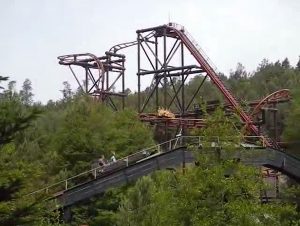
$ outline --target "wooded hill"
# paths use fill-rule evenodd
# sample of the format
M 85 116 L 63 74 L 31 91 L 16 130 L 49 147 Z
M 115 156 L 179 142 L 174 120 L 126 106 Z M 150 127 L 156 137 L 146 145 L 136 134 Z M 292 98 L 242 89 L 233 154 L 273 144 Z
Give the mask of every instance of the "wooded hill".
M 0 225 L 63 225 L 59 218 L 59 213 L 49 211 L 49 203 L 41 201 L 44 197 L 25 196 L 30 192 L 89 169 L 92 161 L 103 154 L 108 157 L 114 152 L 120 158 L 155 143 L 154 129 L 140 122 L 136 111 L 137 99 L 134 93 L 129 94 L 127 102 L 128 109 L 116 112 L 71 89 L 68 83 L 64 81 L 63 99 L 55 101 L 50 100 L 46 105 L 32 101 L 34 96 L 30 80 L 26 79 L 21 90 L 15 90 L 16 83 L 5 77 L 1 77 L 1 85 L 8 84 L 8 88 L 1 91 L 0 104 Z M 203 163 L 202 167 L 194 167 L 185 173 L 179 172 L 173 174 L 169 172 L 158 173 L 151 177 L 142 178 L 134 185 L 111 190 L 73 209 L 73 219 L 70 225 L 88 224 L 93 225 L 271 225 L 298 225 L 300 216 L 294 202 L 283 201 L 261 205 L 259 195 L 263 185 L 257 170 L 228 161 L 220 162 L 203 156 L 199 156 Z M 286 88 L 294 91 L 292 103 L 281 108 L 282 121 L 285 125 L 284 139 L 288 141 L 299 141 L 300 95 L 298 91 L 300 83 L 300 60 L 294 68 L 286 59 L 272 63 L 264 59 L 255 72 L 247 72 L 241 64 L 227 76 L 220 75 L 227 86 L 241 102 L 258 99 L 279 89 Z M 196 100 L 200 103 L 211 100 L 222 100 L 221 96 L 211 84 L 206 81 Z M 185 88 L 187 96 L 192 95 L 202 77 L 194 77 Z M 228 167 L 236 169 L 236 174 L 228 179 L 223 176 Z M 231 131 L 235 129 L 225 122 L 225 128 L 219 131 Z M 218 133 L 212 129 L 208 131 L 199 130 L 198 134 Z M 225 117 L 222 113 L 219 117 Z

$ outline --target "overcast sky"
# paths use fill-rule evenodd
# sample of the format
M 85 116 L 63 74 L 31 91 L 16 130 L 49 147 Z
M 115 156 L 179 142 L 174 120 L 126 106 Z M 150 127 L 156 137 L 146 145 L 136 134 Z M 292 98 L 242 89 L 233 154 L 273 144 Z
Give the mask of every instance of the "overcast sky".
M 57 56 L 64 54 L 90 52 L 102 56 L 112 45 L 136 39 L 136 30 L 168 23 L 170 20 L 184 25 L 194 37 L 219 69 L 226 74 L 236 67 L 237 62 L 241 62 L 248 71 L 253 71 L 264 57 L 271 61 L 282 60 L 287 56 L 294 66 L 300 54 L 300 0 L 292 0 L 186 0 L 182 1 L 176 0 L 121 0 L 117 1 L 97 0 L 0 0 L 0 76 L 10 76 L 11 80 L 16 80 L 20 86 L 26 77 L 32 81 L 36 100 L 45 102 L 50 99 L 57 99 L 61 98 L 62 81 L 69 81 L 75 89 L 76 84 L 71 74 L 66 67 L 60 66 L 57 62 Z M 136 91 L 136 47 L 123 53 L 128 54 L 126 77 L 126 86 Z

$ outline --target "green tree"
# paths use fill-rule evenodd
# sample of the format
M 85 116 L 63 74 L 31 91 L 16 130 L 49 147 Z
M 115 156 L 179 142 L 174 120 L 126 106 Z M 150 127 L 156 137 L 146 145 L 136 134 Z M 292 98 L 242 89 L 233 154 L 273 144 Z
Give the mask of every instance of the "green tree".
M 180 170 L 173 172 L 168 171 L 155 173 L 152 177 L 145 177 L 139 180 L 133 188 L 129 189 L 121 204 L 118 215 L 118 225 L 140 226 L 161 225 L 187 226 L 214 225 L 287 225 L 291 225 L 299 223 L 299 217 L 293 205 L 285 204 L 270 203 L 263 205 L 260 198 L 261 192 L 266 187 L 260 175 L 260 170 L 252 167 L 246 166 L 239 162 L 222 158 L 215 158 L 215 151 L 211 148 L 204 147 L 201 152 L 194 150 L 197 157 L 198 166 L 188 168 L 184 171 Z M 227 138 L 227 143 L 222 143 L 223 153 L 227 153 L 233 150 L 237 140 L 228 138 L 235 129 L 232 123 L 220 121 L 222 114 L 218 113 L 210 119 L 214 124 L 218 124 L 203 130 L 197 131 L 207 136 L 217 135 L 221 138 Z M 209 140 L 208 136 L 205 140 Z
M 284 139 L 292 144 L 290 151 L 294 154 L 299 156 L 298 150 L 297 147 L 299 145 L 300 141 L 300 136 L 299 132 L 300 128 L 298 123 L 300 119 L 300 91 L 297 89 L 295 89 L 292 94 L 293 97 L 290 109 L 286 122 L 284 133 Z
M 118 112 L 114 112 L 102 103 L 96 102 L 89 97 L 83 96 L 78 96 L 68 102 L 64 103 L 64 108 L 59 111 L 55 107 L 37 121 L 39 123 L 36 127 L 31 129 L 29 136 L 33 136 L 31 143 L 36 148 L 29 148 L 28 140 L 25 149 L 37 149 L 35 161 L 42 163 L 48 173 L 46 180 L 50 181 L 64 179 L 90 169 L 91 163 L 96 159 L 103 154 L 109 159 L 112 151 L 114 151 L 118 159 L 153 144 L 152 136 L 152 132 L 146 125 L 139 121 L 137 114 L 130 110 L 126 110 Z M 115 212 L 119 205 L 118 190 L 106 193 L 99 198 L 92 199 L 89 204 L 78 206 L 72 210 L 73 214 L 73 223 L 76 225 L 83 223 L 87 223 L 90 225 L 114 225 L 115 219 Z M 50 157 L 51 162 L 47 161 Z M 38 143 L 35 141 L 38 137 Z M 37 154 L 43 151 L 43 154 Z M 53 178 L 51 180 L 50 174 Z
M 64 167 L 72 174 L 80 172 L 90 167 L 91 161 L 96 159 L 103 154 L 104 154 L 106 158 L 109 158 L 112 152 L 116 152 L 117 158 L 120 158 L 136 151 L 153 143 L 151 132 L 146 126 L 139 121 L 137 114 L 129 110 L 118 112 L 114 112 L 103 104 L 94 101 L 88 97 L 78 97 L 72 101 L 64 113 L 63 120 L 60 128 L 57 132 L 55 140 L 57 151 L 63 159 L 62 161 L 65 165 Z
M 297 63 L 296 68 L 299 72 L 300 70 L 300 57 L 299 55 L 299 59 Z
M 196 167 L 192 169 L 187 169 L 183 175 L 181 171 L 174 173 L 168 172 L 160 173 L 152 178 L 148 177 L 142 178 L 133 188 L 129 190 L 121 205 L 118 219 L 118 225 L 142 226 L 151 225 L 191 225 L 252 225 L 291 225 L 297 221 L 297 213 L 293 206 L 282 204 L 270 204 L 262 205 L 259 197 L 261 190 L 264 186 L 256 169 L 249 167 L 230 161 L 226 161 L 219 164 L 212 165 L 211 160 L 208 160 L 207 156 L 203 156 L 200 167 Z M 228 173 L 228 169 L 234 170 L 229 177 L 223 176 Z
M 288 59 L 289 58 L 285 58 L 282 62 L 282 66 L 284 69 L 288 69 L 292 66 L 290 66 L 290 63 Z
M 27 106 L 31 105 L 33 102 L 33 98 L 34 94 L 32 92 L 32 84 L 30 80 L 29 79 L 25 79 L 24 83 L 23 81 L 22 90 L 20 92 L 20 98 L 23 104 Z
M 66 81 L 64 81 L 63 84 L 64 87 L 63 88 L 61 91 L 63 95 L 63 101 L 67 101 L 71 99 L 73 95 L 73 94 L 70 83 Z
M 116 213 L 119 207 L 121 199 L 124 195 L 124 194 L 128 186 L 123 186 L 123 187 L 111 189 L 105 192 L 104 194 L 93 197 L 88 204 L 85 205 L 83 204 L 73 207 L 73 220 L 71 224 L 75 226 L 82 224 L 86 224 L 92 226 L 97 226 L 101 225 L 110 226 L 116 226 L 116 217 L 117 217 Z
M 25 197 L 27 186 L 35 180 L 33 175 L 38 174 L 33 164 L 26 164 L 22 161 L 20 159 L 18 151 L 13 141 L 19 133 L 25 130 L 37 116 L 38 111 L 34 110 L 25 110 L 18 98 L 14 98 L 10 96 L 5 95 L 0 98 L 0 195 L 0 225 L 23 225 L 32 223 L 34 220 L 33 216 L 38 212 L 35 205 L 35 201 L 30 197 Z
M 0 76 L 0 84 L 1 82 L 2 81 L 7 81 L 8 79 L 8 77 Z M 0 86 L 0 89 L 4 89 L 4 87 Z

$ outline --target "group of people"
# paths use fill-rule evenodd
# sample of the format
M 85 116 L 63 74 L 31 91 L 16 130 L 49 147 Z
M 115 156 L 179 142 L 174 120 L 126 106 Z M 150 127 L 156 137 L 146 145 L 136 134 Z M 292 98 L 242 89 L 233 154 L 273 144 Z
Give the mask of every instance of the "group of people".
M 105 166 L 105 165 L 113 163 L 117 161 L 115 154 L 115 152 L 112 152 L 112 155 L 109 160 L 106 160 L 104 155 L 100 155 L 102 156 L 98 159 L 98 162 L 99 166 Z

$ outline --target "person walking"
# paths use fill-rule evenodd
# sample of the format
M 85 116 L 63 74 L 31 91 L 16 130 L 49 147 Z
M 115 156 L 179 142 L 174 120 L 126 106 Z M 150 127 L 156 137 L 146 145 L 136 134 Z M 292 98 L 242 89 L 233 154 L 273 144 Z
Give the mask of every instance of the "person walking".
M 103 155 L 102 154 L 98 161 L 99 166 L 103 166 L 106 165 L 105 156 Z
M 116 162 L 117 160 L 115 154 L 115 152 L 114 151 L 110 152 L 112 153 L 112 155 L 110 159 L 112 163 Z

